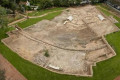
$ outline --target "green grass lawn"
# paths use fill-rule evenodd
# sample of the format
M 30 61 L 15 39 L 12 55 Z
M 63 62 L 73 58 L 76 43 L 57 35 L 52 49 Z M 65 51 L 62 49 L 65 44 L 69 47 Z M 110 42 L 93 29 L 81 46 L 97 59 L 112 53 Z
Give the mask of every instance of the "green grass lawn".
M 118 23 L 115 23 L 116 26 L 118 26 L 120 28 L 120 18 L 115 15 L 107 11 L 106 10 L 110 10 L 110 8 L 108 6 L 105 6 L 101 4 L 100 4 L 101 8 L 100 7 L 97 7 L 99 10 L 101 10 L 104 14 L 108 16 L 113 16 L 118 21 Z M 102 8 L 104 8 L 103 10 Z M 104 9 L 106 9 L 105 11 Z
M 54 18 L 54 17 L 59 15 L 63 12 L 61 11 L 57 11 L 59 12 L 50 13 L 47 15 L 42 17 L 36 18 L 31 18 L 27 20 L 17 24 L 19 25 L 19 26 L 23 28 L 30 26 L 42 20 L 47 19 L 45 20 L 50 20 Z
M 57 11 L 65 9 L 66 8 L 50 8 L 52 9 L 48 9 L 37 11 L 31 12 L 33 13 L 28 13 L 28 16 L 39 16 L 49 12 Z
M 119 43 L 120 39 L 120 32 L 115 32 L 117 33 L 113 33 L 106 36 L 106 38 L 110 44 L 115 50 L 117 54 L 118 55 L 108 60 L 97 63 L 98 64 L 94 67 L 93 68 L 94 73 L 93 77 L 89 78 L 91 77 L 80 77 L 65 75 L 57 74 L 49 71 L 34 64 L 26 60 L 25 60 L 19 56 L 7 47 L 2 43 L 0 41 L 0 52 L 13 66 L 29 80 L 112 80 L 119 75 L 120 75 L 120 41 Z M 39 21 L 44 19 L 48 19 L 49 20 L 60 14 L 56 13 L 55 14 L 57 15 L 51 14 L 50 14 L 44 17 L 36 19 L 30 19 L 24 22 L 18 24 L 23 28 L 28 27 L 28 26 L 38 22 Z M 6 37 L 8 36 L 2 31 L 4 30 L 0 29 L 0 40 Z M 119 17 L 118 19 L 120 19 Z

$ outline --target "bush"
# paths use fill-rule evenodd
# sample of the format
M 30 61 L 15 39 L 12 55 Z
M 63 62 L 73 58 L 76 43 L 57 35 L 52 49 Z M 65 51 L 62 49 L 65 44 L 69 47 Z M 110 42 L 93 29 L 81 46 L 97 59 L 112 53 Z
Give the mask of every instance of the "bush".
M 6 9 L 7 14 L 12 14 L 14 12 L 10 10 L 11 9 Z
M 0 80 L 5 80 L 5 71 L 4 70 L 0 70 Z
M 49 57 L 50 56 L 48 50 L 45 50 L 45 52 L 44 56 Z
M 27 11 L 32 10 L 30 6 L 26 6 L 26 10 L 29 10 Z
M 53 6 L 52 3 L 52 1 L 48 0 L 41 0 L 39 4 L 39 10 L 42 9 L 44 9 L 49 8 Z
M 6 9 L 2 7 L 0 7 L 0 28 L 6 28 L 8 23 L 7 20 L 7 18 Z

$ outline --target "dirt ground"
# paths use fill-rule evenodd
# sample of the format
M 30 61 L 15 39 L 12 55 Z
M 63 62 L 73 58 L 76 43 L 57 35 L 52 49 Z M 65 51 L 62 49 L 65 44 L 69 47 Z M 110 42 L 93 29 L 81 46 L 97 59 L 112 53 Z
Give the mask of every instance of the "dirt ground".
M 120 80 L 120 76 L 119 76 L 114 79 L 115 80 Z
M 76 75 L 76 74 L 83 75 L 92 75 L 92 72 L 90 72 L 90 66 L 95 64 L 97 62 L 104 60 L 113 56 L 114 55 L 106 45 L 100 36 L 108 34 L 113 32 L 118 31 L 118 28 L 115 26 L 113 24 L 108 18 L 103 15 L 105 18 L 105 20 L 101 21 L 98 17 L 99 14 L 102 15 L 94 6 L 89 6 L 74 8 L 69 8 L 69 10 L 65 11 L 59 16 L 55 17 L 52 21 L 44 20 L 23 30 L 24 31 L 19 31 L 19 33 L 14 33 L 7 38 L 2 41 L 10 48 L 14 51 L 16 52 L 22 57 L 40 66 L 59 72 L 67 74 L 71 74 Z M 73 16 L 73 21 L 68 21 L 65 25 L 64 22 L 68 20 L 66 19 L 70 16 Z M 50 65 L 56 67 L 61 69 L 57 70 L 53 68 L 51 69 Z M 47 58 L 45 55 L 45 53 L 50 55 Z
M 1 70 L 5 70 L 5 74 L 6 80 L 26 80 L 28 79 L 24 78 L 24 76 L 15 69 L 4 57 L 0 54 L 0 68 Z

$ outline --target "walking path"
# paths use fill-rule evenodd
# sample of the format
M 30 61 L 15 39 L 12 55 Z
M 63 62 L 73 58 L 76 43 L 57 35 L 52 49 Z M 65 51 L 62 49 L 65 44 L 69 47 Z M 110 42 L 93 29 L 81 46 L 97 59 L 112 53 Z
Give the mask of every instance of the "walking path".
M 8 24 L 8 26 L 11 26 L 19 22 L 26 20 L 26 18 L 22 18 L 22 19 L 17 20 Z
M 5 70 L 5 75 L 6 79 L 4 80 L 27 80 L 21 73 L 16 70 L 17 69 L 13 67 L 0 53 L 0 68 L 1 70 Z M 21 66 L 22 66 L 22 65 L 21 64 Z
M 28 18 L 37 18 L 45 16 L 51 13 L 59 12 L 60 11 L 65 11 L 63 10 L 57 10 L 59 11 L 55 11 L 49 12 L 39 16 L 28 16 L 21 14 L 20 15 L 25 17 Z
M 10 26 L 22 21 L 27 20 L 29 18 L 39 18 L 47 15 L 51 13 L 59 12 L 60 11 L 65 11 L 63 10 L 57 10 L 59 11 L 55 11 L 49 12 L 39 16 L 28 16 L 21 14 L 19 14 L 25 18 L 20 19 L 8 24 L 8 26 Z

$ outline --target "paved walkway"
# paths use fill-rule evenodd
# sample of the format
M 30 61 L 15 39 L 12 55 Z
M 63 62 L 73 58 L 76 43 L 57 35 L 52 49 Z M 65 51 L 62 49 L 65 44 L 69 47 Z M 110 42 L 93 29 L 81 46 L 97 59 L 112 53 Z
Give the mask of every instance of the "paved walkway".
M 5 72 L 6 80 L 27 80 L 21 73 L 16 70 L 17 69 L 13 67 L 0 53 L 0 69 L 5 70 Z M 22 65 L 21 64 L 21 66 L 22 66 Z

